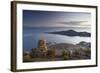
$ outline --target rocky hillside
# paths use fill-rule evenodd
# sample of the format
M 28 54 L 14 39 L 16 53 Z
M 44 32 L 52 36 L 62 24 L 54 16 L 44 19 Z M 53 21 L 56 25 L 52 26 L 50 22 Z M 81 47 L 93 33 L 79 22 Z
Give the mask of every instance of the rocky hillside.
M 56 49 L 56 53 L 57 55 L 61 55 L 63 50 L 64 51 L 71 53 L 69 54 L 72 54 L 76 52 L 80 53 L 80 57 L 81 56 L 88 54 L 90 57 L 90 52 L 91 48 L 90 45 L 91 47 L 90 43 L 84 42 L 80 42 L 79 44 L 75 44 L 63 43 L 56 44 L 48 46 L 48 49 Z M 89 53 L 86 52 L 89 51 Z

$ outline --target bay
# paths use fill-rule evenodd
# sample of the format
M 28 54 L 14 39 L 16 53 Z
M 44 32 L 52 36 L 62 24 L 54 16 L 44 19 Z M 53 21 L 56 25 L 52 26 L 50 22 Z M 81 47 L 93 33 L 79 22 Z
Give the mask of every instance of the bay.
M 91 37 L 87 37 L 73 36 L 62 35 L 54 34 L 49 34 L 44 32 L 49 32 L 62 31 L 73 30 L 79 32 L 89 32 L 90 34 L 91 30 L 88 28 L 74 28 L 60 27 L 33 27 L 31 28 L 24 28 L 23 31 L 23 49 L 26 51 L 28 51 L 32 49 L 33 48 L 37 48 L 38 41 L 41 39 L 45 39 L 48 44 L 49 42 L 52 43 L 67 43 L 76 44 L 82 41 L 89 42 L 91 42 Z

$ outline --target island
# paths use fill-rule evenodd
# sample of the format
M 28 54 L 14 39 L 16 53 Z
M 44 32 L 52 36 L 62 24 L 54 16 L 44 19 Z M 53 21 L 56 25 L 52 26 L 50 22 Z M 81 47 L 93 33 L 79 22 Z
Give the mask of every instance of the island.
M 45 33 L 52 34 L 56 34 L 69 36 L 74 36 L 87 37 L 91 37 L 91 33 L 87 32 L 79 32 L 72 30 L 68 30 L 66 31 L 61 31 L 51 32 L 47 32 Z

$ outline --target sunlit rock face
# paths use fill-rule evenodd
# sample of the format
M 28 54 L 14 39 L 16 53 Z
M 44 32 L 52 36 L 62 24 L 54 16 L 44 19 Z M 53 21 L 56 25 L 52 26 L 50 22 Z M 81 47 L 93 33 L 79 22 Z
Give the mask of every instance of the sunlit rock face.
M 44 52 L 48 51 L 47 50 L 46 40 L 41 39 L 40 41 L 39 39 L 38 45 L 38 49 L 39 49 Z

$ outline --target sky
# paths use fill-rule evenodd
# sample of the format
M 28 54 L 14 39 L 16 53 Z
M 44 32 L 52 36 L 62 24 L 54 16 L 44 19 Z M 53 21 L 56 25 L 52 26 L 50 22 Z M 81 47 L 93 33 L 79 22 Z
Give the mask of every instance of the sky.
M 91 14 L 90 13 L 76 12 L 62 12 L 58 11 L 60 12 L 52 11 L 41 11 L 27 10 L 23 10 L 23 23 L 24 27 L 76 27 L 85 28 L 83 27 L 88 28 L 90 28 L 91 22 Z

